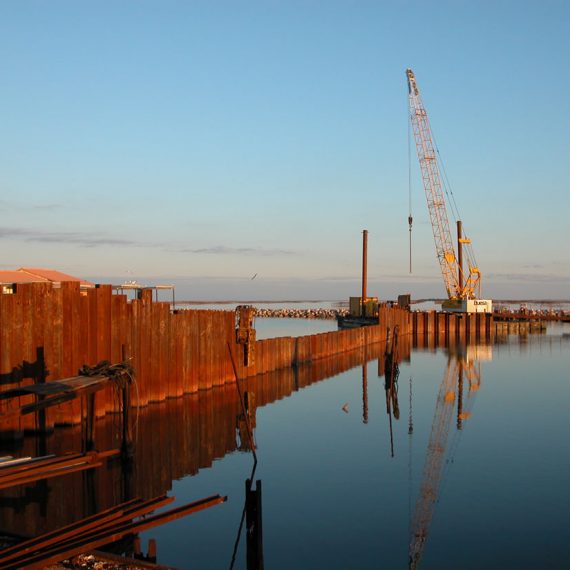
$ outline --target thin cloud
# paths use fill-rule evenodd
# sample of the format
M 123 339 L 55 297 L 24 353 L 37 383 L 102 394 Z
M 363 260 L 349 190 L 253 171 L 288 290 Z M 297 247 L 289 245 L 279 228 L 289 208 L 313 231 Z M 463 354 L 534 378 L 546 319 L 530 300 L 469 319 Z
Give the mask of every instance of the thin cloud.
M 205 254 L 222 255 L 260 255 L 264 256 L 283 255 L 291 255 L 295 253 L 292 251 L 280 249 L 270 249 L 246 247 L 236 248 L 220 245 L 216 246 L 201 248 L 184 248 L 176 250 L 177 251 L 183 253 Z
M 537 282 L 541 283 L 552 282 L 568 282 L 568 275 L 552 274 L 516 273 L 489 273 L 486 279 L 493 280 L 502 280 L 528 282 Z
M 0 210 L 24 210 L 47 211 L 51 211 L 63 208 L 65 206 L 60 203 L 37 203 L 33 204 L 13 202 L 4 200 L 0 200 Z
M 46 211 L 50 211 L 59 209 L 63 208 L 63 204 L 57 203 L 49 203 L 47 204 L 39 204 L 31 205 L 30 208 L 35 210 Z
M 17 228 L 0 228 L 0 239 L 13 239 L 28 242 L 58 244 L 70 244 L 88 248 L 103 246 L 118 246 L 144 248 L 158 248 L 178 253 L 219 255 L 254 255 L 261 256 L 292 255 L 296 252 L 282 249 L 269 249 L 249 247 L 234 248 L 222 245 L 200 248 L 173 248 L 171 243 L 157 242 L 151 243 L 117 237 L 113 237 L 85 232 L 54 232 L 31 229 Z
M 14 239 L 31 242 L 71 244 L 78 245 L 85 247 L 95 247 L 105 245 L 142 246 L 140 242 L 127 239 L 106 237 L 86 233 L 70 232 L 50 232 L 38 230 L 33 230 L 17 228 L 0 228 L 0 238 L 9 239 Z
M 436 275 L 412 274 L 407 273 L 403 274 L 389 274 L 387 273 L 382 275 L 368 275 L 368 280 L 371 282 L 412 281 L 437 281 L 441 280 L 441 277 Z M 352 276 L 324 276 L 315 278 L 315 280 L 320 281 L 343 282 L 361 282 L 361 276 L 350 275 Z

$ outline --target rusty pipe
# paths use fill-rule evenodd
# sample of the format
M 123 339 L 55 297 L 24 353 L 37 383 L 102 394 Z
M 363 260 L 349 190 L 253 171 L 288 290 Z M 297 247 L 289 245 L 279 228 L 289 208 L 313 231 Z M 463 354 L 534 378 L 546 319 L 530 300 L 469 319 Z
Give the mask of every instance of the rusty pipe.
M 361 307 L 361 316 L 364 316 L 365 312 L 365 301 L 367 297 L 367 250 L 368 234 L 368 230 L 363 230 L 363 240 L 362 263 L 362 284 Z

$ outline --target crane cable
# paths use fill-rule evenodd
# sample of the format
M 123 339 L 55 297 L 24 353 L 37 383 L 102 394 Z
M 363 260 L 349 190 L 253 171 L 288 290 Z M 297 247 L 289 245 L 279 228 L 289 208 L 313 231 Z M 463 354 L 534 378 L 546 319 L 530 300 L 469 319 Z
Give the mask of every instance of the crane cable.
M 408 175 L 409 213 L 408 217 L 409 233 L 409 273 L 412 274 L 412 225 L 413 221 L 412 210 L 412 184 L 411 161 L 411 126 L 410 111 L 408 106 Z
M 461 219 L 460 214 L 446 169 L 433 130 L 431 130 L 432 137 L 438 157 L 438 161 L 441 166 L 441 170 L 443 174 L 443 186 L 445 193 L 448 198 L 448 202 L 450 205 L 451 212 L 455 222 Z M 465 245 L 466 253 L 471 265 L 476 267 L 478 266 L 473 249 L 470 243 Z M 465 231 L 465 227 L 463 225 L 464 237 L 468 235 Z

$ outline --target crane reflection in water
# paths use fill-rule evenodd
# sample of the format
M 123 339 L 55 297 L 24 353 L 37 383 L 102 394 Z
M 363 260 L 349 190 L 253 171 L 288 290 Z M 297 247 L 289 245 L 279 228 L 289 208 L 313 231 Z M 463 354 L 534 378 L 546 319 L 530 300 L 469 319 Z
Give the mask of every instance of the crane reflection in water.
M 427 449 L 420 490 L 410 524 L 409 569 L 413 570 L 419 567 L 421 557 L 427 541 L 444 472 L 445 460 L 446 455 L 453 457 L 458 438 L 453 442 L 450 450 L 447 450 L 450 429 L 454 416 L 457 430 L 456 434 L 460 434 L 466 420 L 471 418 L 475 397 L 481 386 L 481 377 L 480 362 L 492 358 L 492 346 L 467 345 L 462 347 L 449 348 L 447 367 L 438 392 L 430 437 Z M 413 425 L 411 417 L 409 433 L 411 438 L 413 431 Z

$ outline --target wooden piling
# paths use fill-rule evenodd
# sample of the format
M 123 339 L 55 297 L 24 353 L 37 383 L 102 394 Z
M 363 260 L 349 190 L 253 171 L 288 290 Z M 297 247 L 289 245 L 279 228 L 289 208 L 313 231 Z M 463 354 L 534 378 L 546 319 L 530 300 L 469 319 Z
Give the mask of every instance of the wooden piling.
M 246 483 L 246 548 L 247 570 L 264 570 L 263 547 L 262 500 L 261 493 L 262 489 L 261 480 L 257 480 L 255 489 L 252 488 L 252 481 L 247 478 Z

